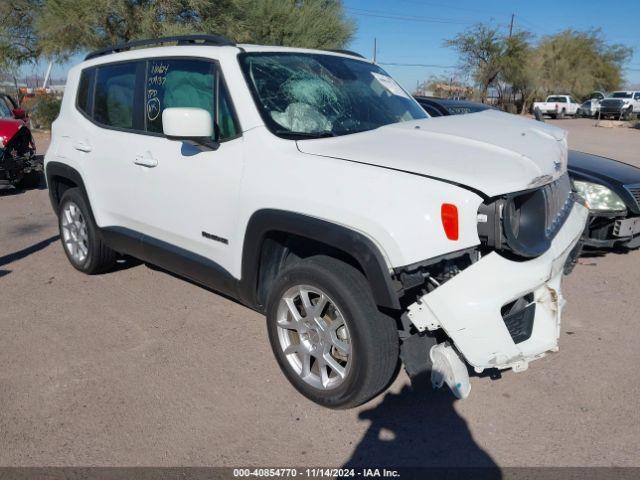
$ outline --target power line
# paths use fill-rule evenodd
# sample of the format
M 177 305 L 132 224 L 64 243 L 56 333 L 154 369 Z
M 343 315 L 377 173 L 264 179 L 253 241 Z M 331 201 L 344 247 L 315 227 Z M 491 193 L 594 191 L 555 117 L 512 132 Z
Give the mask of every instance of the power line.
M 463 21 L 456 19 L 448 18 L 425 17 L 419 16 L 399 15 L 388 12 L 368 10 L 348 7 L 345 7 L 345 10 L 350 11 L 353 15 L 388 19 L 404 21 L 409 21 L 427 23 L 436 23 L 449 24 L 468 25 L 476 22 L 471 21 Z
M 416 5 L 437 7 L 442 8 L 458 11 L 465 11 L 473 13 L 485 14 L 494 15 L 502 17 L 508 16 L 502 12 L 498 13 L 497 11 L 486 10 L 472 9 L 465 7 L 451 6 L 453 5 L 434 2 L 425 1 L 421 1 L 401 0 L 405 3 Z
M 432 64 L 412 63 L 408 63 L 386 62 L 377 62 L 378 65 L 394 66 L 411 67 L 415 67 L 438 68 L 458 68 L 454 65 L 442 65 Z

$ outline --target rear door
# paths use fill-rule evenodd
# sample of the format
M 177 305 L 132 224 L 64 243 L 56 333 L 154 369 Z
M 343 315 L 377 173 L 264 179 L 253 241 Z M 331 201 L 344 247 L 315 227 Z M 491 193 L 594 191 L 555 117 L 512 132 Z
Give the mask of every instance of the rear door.
M 84 158 L 83 173 L 89 197 L 99 226 L 104 228 L 115 229 L 127 235 L 135 235 L 144 225 L 145 212 L 139 201 L 141 184 L 144 179 L 143 173 L 136 168 L 134 151 L 144 135 L 141 135 L 144 125 L 142 121 L 143 101 L 139 94 L 144 76 L 144 61 L 129 61 L 99 66 L 94 69 L 92 82 L 86 87 L 91 91 L 88 112 L 84 114 L 89 119 L 74 133 L 73 148 Z

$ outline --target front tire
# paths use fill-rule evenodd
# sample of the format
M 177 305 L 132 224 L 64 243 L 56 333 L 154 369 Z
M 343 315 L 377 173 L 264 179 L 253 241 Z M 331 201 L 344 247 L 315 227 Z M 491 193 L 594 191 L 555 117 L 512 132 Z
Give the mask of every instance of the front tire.
M 267 325 L 271 346 L 281 369 L 287 378 L 298 391 L 314 402 L 329 408 L 351 408 L 368 401 L 388 386 L 397 370 L 398 360 L 398 336 L 395 321 L 378 310 L 364 275 L 351 265 L 330 257 L 318 256 L 299 261 L 287 268 L 278 276 L 270 290 L 267 305 Z
M 104 244 L 94 220 L 87 202 L 78 188 L 71 188 L 64 192 L 60 202 L 58 213 L 60 237 L 66 255 L 73 267 L 86 274 L 94 274 L 106 272 L 113 267 L 116 261 L 117 254 Z

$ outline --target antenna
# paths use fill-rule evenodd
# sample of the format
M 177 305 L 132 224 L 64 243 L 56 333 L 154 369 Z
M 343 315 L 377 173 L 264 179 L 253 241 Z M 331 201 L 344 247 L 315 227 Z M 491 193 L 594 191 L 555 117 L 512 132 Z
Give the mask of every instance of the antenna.
M 376 63 L 377 57 L 377 39 L 378 38 L 374 37 L 373 55 L 373 63 Z

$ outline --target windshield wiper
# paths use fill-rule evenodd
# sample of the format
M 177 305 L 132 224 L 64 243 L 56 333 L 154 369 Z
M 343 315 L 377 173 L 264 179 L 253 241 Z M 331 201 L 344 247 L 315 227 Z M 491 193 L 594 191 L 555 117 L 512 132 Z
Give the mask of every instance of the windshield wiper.
M 318 138 L 322 138 L 333 137 L 337 135 L 332 132 L 328 131 L 320 132 L 300 132 L 285 130 L 277 130 L 273 132 L 279 135 L 295 137 L 306 138 L 311 139 Z

